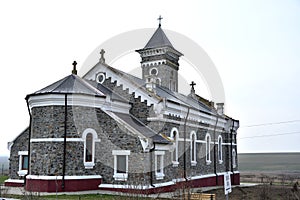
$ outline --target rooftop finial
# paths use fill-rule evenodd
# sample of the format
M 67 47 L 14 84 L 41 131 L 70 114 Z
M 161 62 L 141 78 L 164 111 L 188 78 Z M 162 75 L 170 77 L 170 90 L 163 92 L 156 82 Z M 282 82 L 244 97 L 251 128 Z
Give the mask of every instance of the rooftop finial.
M 159 20 L 159 27 L 161 27 L 161 21 L 163 18 L 162 19 L 161 14 L 157 20 Z
M 73 66 L 72 74 L 73 74 L 77 75 L 77 71 L 76 67 L 77 63 L 75 60 L 72 64 Z
M 105 52 L 104 49 L 101 49 L 100 53 L 101 55 L 100 59 L 100 63 L 105 63 L 105 60 L 104 56 Z
M 190 85 L 191 87 L 191 93 L 194 94 L 195 94 L 195 90 L 194 87 L 196 84 L 193 80 Z

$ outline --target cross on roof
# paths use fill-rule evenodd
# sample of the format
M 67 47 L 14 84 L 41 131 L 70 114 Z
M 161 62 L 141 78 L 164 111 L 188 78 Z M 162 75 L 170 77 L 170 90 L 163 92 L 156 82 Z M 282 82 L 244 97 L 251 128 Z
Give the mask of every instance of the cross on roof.
M 162 19 L 161 14 L 157 20 L 159 20 L 159 28 L 161 25 L 161 21 L 163 18 Z
M 72 64 L 73 66 L 72 74 L 73 74 L 77 75 L 77 71 L 76 67 L 77 63 L 75 60 Z
M 194 89 L 194 87 L 196 84 L 193 80 L 190 85 L 192 88 L 193 91 Z
M 105 50 L 103 49 L 101 49 L 100 54 L 101 55 L 100 60 L 101 63 L 105 63 L 105 57 L 104 59 Z

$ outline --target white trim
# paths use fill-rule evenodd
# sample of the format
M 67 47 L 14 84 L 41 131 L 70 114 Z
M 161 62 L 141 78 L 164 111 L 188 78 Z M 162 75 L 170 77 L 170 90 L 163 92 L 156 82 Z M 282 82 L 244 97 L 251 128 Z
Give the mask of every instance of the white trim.
M 96 82 L 101 84 L 105 82 L 104 81 L 106 80 L 106 74 L 103 72 L 99 72 L 96 76 Z M 102 76 L 103 80 L 101 81 L 99 81 L 99 76 Z
M 88 128 L 84 130 L 82 134 L 82 138 L 84 142 L 84 152 L 83 152 L 84 154 L 83 159 L 84 165 L 86 169 L 92 169 L 95 165 L 95 141 L 100 142 L 100 139 L 99 141 L 97 133 L 94 129 L 90 128 Z M 87 162 L 86 159 L 86 138 L 88 134 L 92 134 L 93 138 L 92 143 L 92 161 Z
M 175 182 L 171 181 L 167 182 L 153 184 L 154 186 L 154 187 L 150 185 L 143 186 L 141 185 L 131 185 L 125 184 L 127 185 L 121 184 L 123 185 L 119 184 L 101 184 L 97 187 L 102 188 L 107 188 L 124 189 L 146 189 L 159 187 L 163 187 L 168 186 L 175 185 Z
M 130 94 L 135 93 L 134 98 L 136 98 L 139 96 L 141 97 L 141 101 L 143 102 L 147 99 L 147 106 L 149 106 L 153 104 L 156 104 L 161 100 L 155 96 L 153 96 L 149 97 L 149 94 L 147 90 L 143 88 L 143 87 L 126 76 L 126 73 L 124 76 L 118 73 L 111 68 L 113 67 L 107 67 L 107 66 L 100 63 L 97 63 L 94 67 L 83 76 L 84 79 L 93 80 L 95 79 L 95 74 L 96 74 L 100 72 L 105 72 L 107 78 L 111 77 L 111 80 L 112 84 L 115 80 L 116 82 L 116 87 L 122 85 L 122 89 L 124 90 L 128 89 L 128 90 Z
M 5 183 L 9 182 L 10 183 L 24 183 L 24 182 L 23 178 L 22 180 L 16 179 L 8 179 L 4 181 Z
M 40 142 L 64 142 L 64 138 L 32 138 L 30 141 L 31 143 Z M 84 139 L 82 138 L 66 138 L 66 141 L 69 142 L 84 142 Z M 94 141 L 96 142 L 100 142 L 100 140 L 96 140 L 98 141 Z
M 113 149 L 112 154 L 114 157 L 114 173 L 113 178 L 118 181 L 127 181 L 128 177 L 128 158 L 130 154 L 130 150 L 114 150 Z M 125 156 L 126 156 L 125 165 L 126 165 L 125 169 L 126 167 L 126 172 L 124 173 L 118 173 L 117 170 L 117 156 L 122 156 L 120 155 Z
M 26 175 L 26 179 L 43 180 L 62 180 L 62 178 L 63 176 L 51 176 L 35 175 L 28 175 L 27 177 Z M 69 180 L 74 180 L 91 179 L 99 179 L 103 177 L 100 175 L 84 175 L 82 176 L 65 176 L 64 175 L 64 179 Z
M 68 94 L 67 97 L 67 105 L 70 106 L 81 106 L 86 107 L 101 108 L 102 110 L 106 110 L 115 112 L 128 113 L 130 108 L 130 104 L 128 103 L 116 101 L 110 101 L 110 97 L 109 96 L 105 96 L 97 97 L 88 95 L 80 94 Z M 33 107 L 52 106 L 64 106 L 65 104 L 65 95 L 63 94 L 44 94 L 42 95 L 30 96 L 28 100 L 30 109 L 35 108 Z
M 163 151 L 154 151 L 155 159 L 155 172 L 156 180 L 161 180 L 163 179 L 165 175 L 164 174 L 164 158 L 165 152 Z M 162 156 L 160 158 L 159 164 L 158 161 L 158 156 Z M 157 171 L 160 170 L 160 172 Z M 157 165 L 160 164 L 159 166 Z
M 18 155 L 28 155 L 28 151 L 18 151 Z
M 180 121 L 169 119 L 158 117 L 148 117 L 147 120 L 150 121 L 154 122 L 156 121 L 165 122 L 174 123 L 180 125 L 184 125 L 184 122 L 182 121 Z M 211 125 L 211 127 L 203 126 L 187 122 L 186 125 L 194 128 L 202 128 L 204 129 L 213 131 L 214 129 L 214 127 L 213 129 Z M 223 127 L 221 126 L 217 126 L 216 131 L 221 132 L 223 131 Z M 197 121 L 202 121 L 200 120 L 194 121 L 196 120 L 194 120 L 193 121 L 197 122 Z M 188 118 L 188 120 L 192 120 L 193 119 Z M 166 114 L 167 115 L 165 111 L 164 114 Z M 173 114 L 174 116 L 174 113 L 170 113 Z M 208 124 L 210 123 L 205 123 Z M 181 119 L 183 119 L 182 117 Z

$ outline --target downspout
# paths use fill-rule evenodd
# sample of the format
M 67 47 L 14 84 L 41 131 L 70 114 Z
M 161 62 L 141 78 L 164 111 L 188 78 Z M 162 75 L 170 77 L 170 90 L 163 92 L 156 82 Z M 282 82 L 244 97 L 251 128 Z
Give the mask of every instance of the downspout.
M 153 162 L 152 153 L 155 149 L 155 143 L 153 143 L 154 147 L 149 150 L 150 156 L 150 186 L 155 187 L 153 184 L 153 172 L 152 169 L 153 171 L 152 164 L 153 164 L 152 160 Z
M 30 162 L 31 158 L 30 154 L 31 156 L 30 151 L 31 153 L 30 148 L 31 133 L 32 119 L 32 113 L 31 115 L 28 99 L 28 97 L 24 98 L 26 99 L 26 102 L 28 111 L 30 118 L 29 126 L 28 131 L 28 167 L 26 175 L 24 177 L 24 184 L 26 187 L 26 178 L 29 174 L 30 168 Z
M 213 138 L 214 142 L 213 140 L 214 148 L 214 172 L 216 176 L 216 185 L 218 185 L 218 178 L 217 171 L 216 156 L 216 143 L 215 145 L 216 139 L 216 128 L 218 123 L 219 115 L 217 112 L 215 127 L 214 125 L 214 133 L 213 131 L 214 140 Z
M 62 174 L 63 172 L 62 179 L 62 184 L 61 186 L 63 190 L 65 187 L 65 175 L 66 163 L 65 165 L 66 157 L 66 144 L 67 128 L 67 94 L 65 94 L 65 113 L 64 128 L 64 142 L 63 157 L 63 170 Z
M 233 122 L 232 120 L 232 126 L 230 134 L 230 138 L 231 142 L 230 147 L 231 163 L 231 169 L 232 175 L 234 173 L 233 166 L 233 160 L 232 156 L 233 146 L 233 131 L 234 125 L 234 121 L 232 118 Z M 232 179 L 233 181 L 232 185 L 233 183 L 234 185 L 234 178 Z
M 184 125 L 184 156 L 183 154 L 184 158 L 184 175 L 185 181 L 188 181 L 186 174 L 186 125 L 188 117 L 190 111 L 190 107 L 188 107 L 187 116 L 186 114 Z

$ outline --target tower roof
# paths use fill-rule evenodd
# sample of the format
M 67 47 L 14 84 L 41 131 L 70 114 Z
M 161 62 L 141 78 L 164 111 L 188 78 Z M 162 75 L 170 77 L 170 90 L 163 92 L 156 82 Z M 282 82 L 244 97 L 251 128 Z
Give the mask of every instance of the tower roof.
M 173 46 L 162 29 L 161 26 L 159 26 L 148 42 L 144 48 L 144 49 L 160 47 L 164 46 L 168 46 L 173 47 Z

